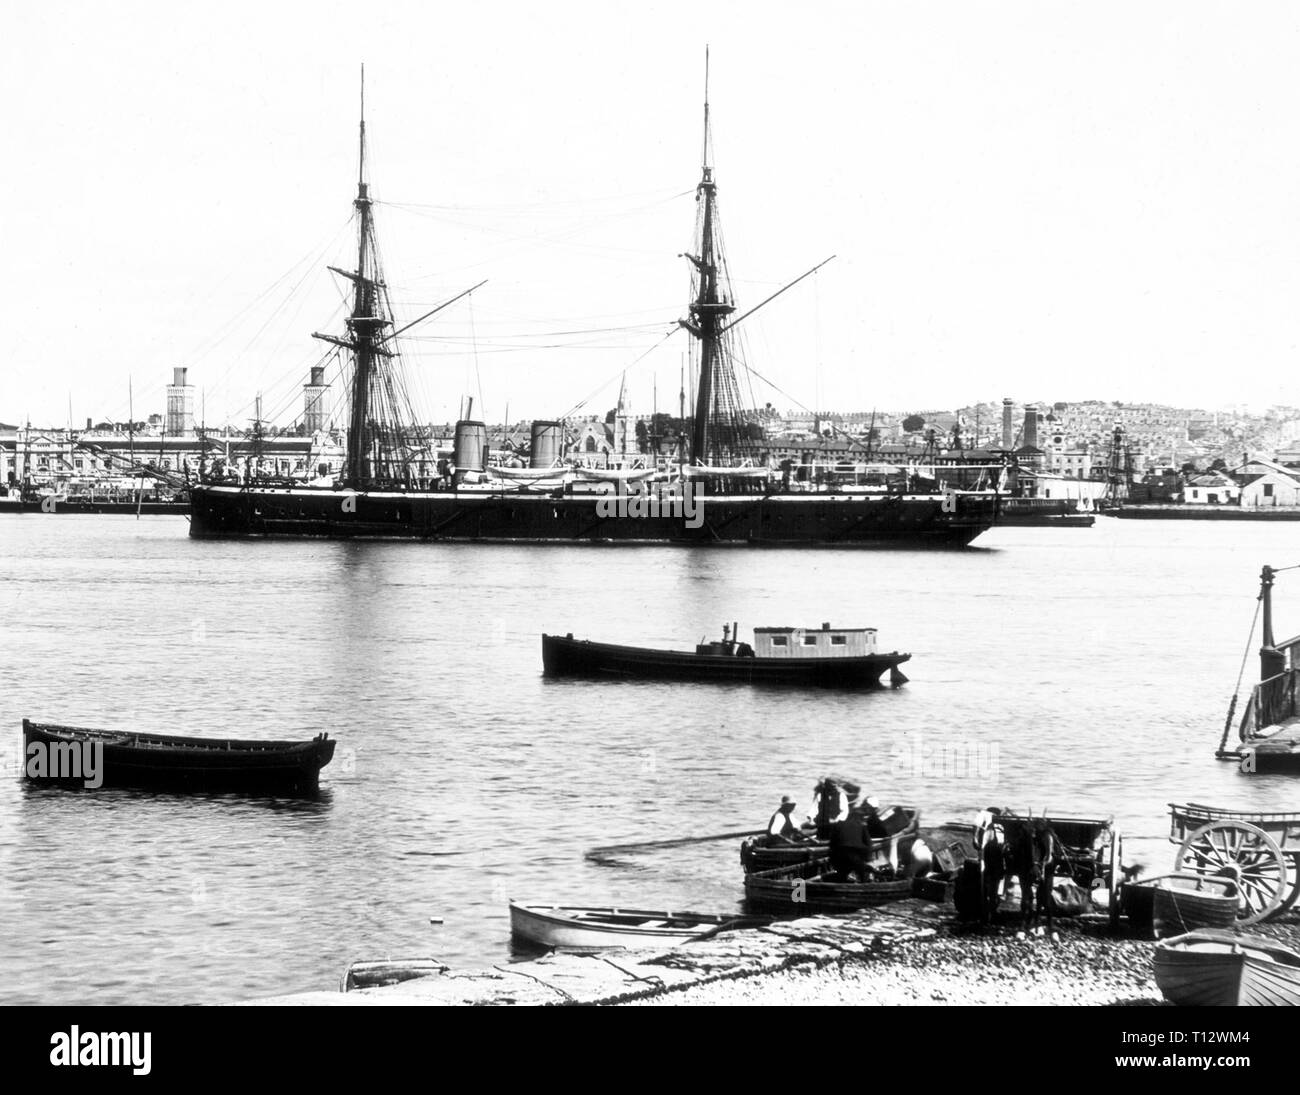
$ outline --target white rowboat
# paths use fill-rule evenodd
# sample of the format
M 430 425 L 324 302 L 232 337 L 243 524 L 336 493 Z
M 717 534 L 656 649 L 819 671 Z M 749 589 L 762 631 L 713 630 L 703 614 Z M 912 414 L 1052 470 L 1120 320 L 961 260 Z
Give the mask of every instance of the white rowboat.
M 702 938 L 723 930 L 769 922 L 764 918 L 745 917 L 739 914 L 707 914 L 618 908 L 527 904 L 510 901 L 512 936 L 540 946 L 570 950 L 666 948 Z

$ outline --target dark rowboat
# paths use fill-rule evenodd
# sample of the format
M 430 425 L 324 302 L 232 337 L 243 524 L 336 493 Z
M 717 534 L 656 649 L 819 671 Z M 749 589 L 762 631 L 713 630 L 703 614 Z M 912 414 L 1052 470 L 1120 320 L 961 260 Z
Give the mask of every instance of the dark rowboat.
M 589 951 L 606 949 L 667 948 L 710 936 L 722 931 L 768 923 L 768 919 L 732 914 L 712 914 L 598 907 L 528 904 L 512 901 L 509 905 L 513 938 L 539 946 L 568 950 Z
M 829 841 L 813 838 L 803 843 L 792 845 L 780 844 L 767 846 L 768 837 L 763 835 L 745 839 L 741 845 L 741 863 L 747 873 L 772 869 L 826 858 L 829 853 Z M 903 824 L 896 835 L 901 844 L 911 844 L 906 838 L 914 838 L 918 831 L 920 812 L 916 806 L 898 806 L 893 808 L 902 815 Z M 892 836 L 871 841 L 871 852 L 876 855 L 887 855 Z
M 723 640 L 697 644 L 695 652 L 661 650 L 573 639 L 573 635 L 542 635 L 543 666 L 547 675 L 744 682 L 831 687 L 878 687 L 886 670 L 894 687 L 907 681 L 897 667 L 910 659 L 910 653 L 876 653 L 874 628 L 833 629 L 827 623 L 820 629 L 784 628 L 755 628 L 755 644 L 743 643 L 726 627 Z
M 866 882 L 838 882 L 827 858 L 804 863 L 747 874 L 744 881 L 746 903 L 751 909 L 794 917 L 821 912 L 847 912 L 885 904 L 912 896 L 913 880 L 909 872 L 895 879 Z
M 396 984 L 423 977 L 432 976 L 448 971 L 449 967 L 433 958 L 413 958 L 352 962 L 341 979 L 340 992 L 347 992 Z
M 324 734 L 302 742 L 200 738 L 92 729 L 37 723 L 24 719 L 24 770 L 29 779 L 85 787 L 154 787 L 193 790 L 236 790 L 301 793 L 317 789 L 320 769 L 331 761 L 336 743 Z
M 1154 971 L 1156 982 L 1165 998 L 1175 1004 L 1187 1006 L 1295 1006 L 1300 1004 L 1300 954 L 1267 938 L 1237 935 L 1222 930 L 1201 930 L 1158 942 L 1155 948 Z

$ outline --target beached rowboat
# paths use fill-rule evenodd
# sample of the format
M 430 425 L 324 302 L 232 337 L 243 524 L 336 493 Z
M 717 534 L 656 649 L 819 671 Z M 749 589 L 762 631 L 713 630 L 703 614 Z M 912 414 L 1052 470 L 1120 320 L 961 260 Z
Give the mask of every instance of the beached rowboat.
M 1166 999 L 1175 1004 L 1187 1006 L 1295 1006 L 1300 1003 L 1300 954 L 1270 939 L 1240 935 L 1220 930 L 1201 930 L 1158 942 L 1155 949 L 1154 970 L 1156 982 Z
M 737 928 L 757 926 L 768 922 L 767 918 L 750 917 L 739 914 L 713 914 L 599 907 L 528 904 L 510 901 L 512 936 L 539 946 L 569 950 L 631 949 L 652 947 L 667 948 Z
M 349 992 L 369 988 L 382 987 L 424 977 L 432 976 L 448 971 L 449 967 L 434 958 L 410 958 L 352 962 L 341 977 L 340 992 Z
M 247 790 L 301 793 L 317 789 L 320 769 L 331 761 L 336 743 L 323 734 L 306 742 L 187 737 L 94 729 L 36 723 L 24 718 L 24 772 L 30 780 L 86 787 L 158 787 L 191 790 Z
M 1134 927 L 1140 929 L 1154 928 L 1156 938 L 1182 935 L 1197 929 L 1219 929 L 1232 927 L 1237 920 L 1240 901 L 1238 887 L 1232 880 L 1215 878 L 1188 873 L 1176 873 L 1129 883 L 1122 890 L 1123 909 Z

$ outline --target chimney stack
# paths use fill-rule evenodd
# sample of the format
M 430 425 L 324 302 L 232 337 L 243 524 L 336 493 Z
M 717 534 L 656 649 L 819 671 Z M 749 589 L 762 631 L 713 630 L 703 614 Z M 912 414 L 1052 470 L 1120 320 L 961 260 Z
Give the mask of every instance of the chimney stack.
M 1038 436 L 1038 409 L 1036 405 L 1027 405 L 1025 411 L 1023 444 L 1027 448 L 1039 449 Z
M 328 387 L 325 381 L 325 368 L 321 366 L 312 366 L 309 381 L 304 388 L 303 435 L 310 435 L 327 430 L 329 420 Z
M 187 383 L 187 367 L 174 367 L 173 383 L 167 387 L 167 397 L 165 427 L 166 435 L 174 437 L 180 437 L 192 435 L 194 427 L 193 406 L 193 386 Z
M 1013 425 L 1013 401 L 1009 398 L 1004 398 L 1003 403 L 1002 428 L 1002 449 L 1007 452 L 1012 449 L 1014 440 Z

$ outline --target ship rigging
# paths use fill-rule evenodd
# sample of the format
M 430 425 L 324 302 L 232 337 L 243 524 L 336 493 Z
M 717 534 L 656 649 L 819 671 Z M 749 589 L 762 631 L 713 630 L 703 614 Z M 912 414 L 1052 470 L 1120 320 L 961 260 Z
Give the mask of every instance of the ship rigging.
M 679 321 L 694 339 L 698 375 L 690 420 L 682 423 L 689 444 L 676 467 L 621 468 L 603 476 L 567 464 L 562 421 L 533 422 L 529 469 L 497 477 L 489 463 L 486 424 L 467 420 L 457 422 L 453 464 L 434 478 L 428 470 L 439 463 L 431 428 L 417 424 L 405 380 L 397 337 L 414 324 L 397 328 L 377 245 L 367 166 L 363 89 L 356 192 L 357 256 L 356 270 L 330 269 L 351 283 L 351 306 L 343 336 L 316 332 L 315 337 L 334 347 L 350 368 L 345 462 L 339 477 L 328 485 L 269 483 L 255 477 L 202 482 L 191 490 L 191 536 L 247 536 L 414 537 L 429 540 L 555 540 L 572 542 L 856 544 L 862 546 L 964 546 L 995 522 L 998 504 L 997 491 L 932 490 L 914 494 L 904 485 L 842 490 L 836 477 L 792 483 L 789 471 L 763 466 L 763 427 L 742 398 L 739 366 L 756 376 L 737 356 L 734 332 L 737 324 L 826 263 L 822 262 L 738 317 L 718 227 L 706 74 L 702 171 L 696 191 L 697 223 L 688 318 Z M 669 516 L 613 516 L 596 504 L 602 494 L 634 484 L 639 491 L 686 492 L 708 503 L 700 523 Z M 422 321 L 452 302 L 448 300 L 414 322 Z

